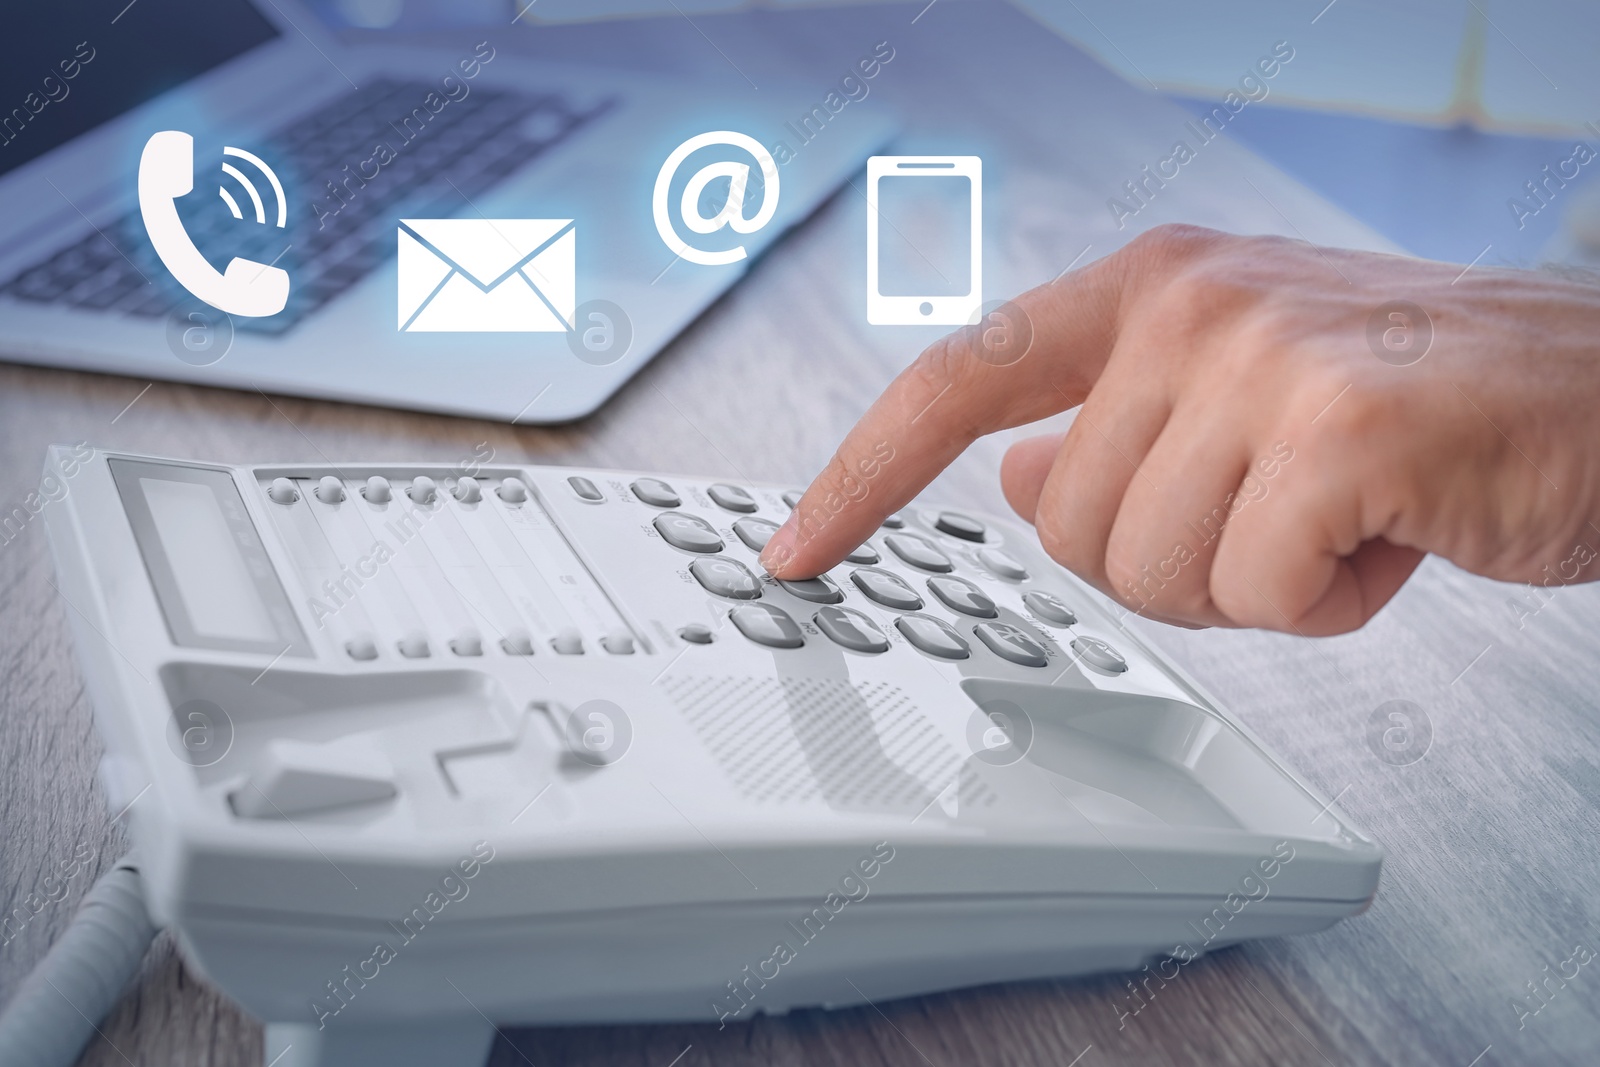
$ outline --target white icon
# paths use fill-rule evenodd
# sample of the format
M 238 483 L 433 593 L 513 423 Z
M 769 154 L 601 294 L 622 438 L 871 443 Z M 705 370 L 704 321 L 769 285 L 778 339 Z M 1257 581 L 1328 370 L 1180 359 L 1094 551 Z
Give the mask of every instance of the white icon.
M 567 332 L 574 327 L 576 276 L 575 223 L 568 219 L 414 219 L 399 221 L 398 310 L 399 329 L 410 332 Z
M 138 196 L 142 219 L 156 253 L 173 277 L 196 298 L 228 314 L 252 317 L 272 316 L 285 308 L 290 290 L 290 276 L 281 268 L 237 257 L 232 259 L 223 273 L 216 270 L 200 253 L 179 217 L 176 200 L 193 190 L 193 137 L 185 132 L 168 130 L 155 133 L 147 142 L 141 155 L 138 177 Z M 249 162 L 267 178 L 276 199 L 276 227 L 285 227 L 287 210 L 282 183 L 263 160 L 244 150 L 226 146 L 223 153 Z M 256 222 L 267 224 L 267 211 L 259 190 L 239 169 L 224 161 L 221 169 L 240 184 L 253 206 Z M 223 185 L 217 191 L 236 219 L 244 219 L 239 204 Z
M 982 301 L 982 213 L 981 160 L 974 156 L 875 156 L 868 159 L 867 314 L 869 323 L 880 325 L 963 325 L 976 322 Z
M 743 244 L 725 250 L 707 251 L 690 246 L 678 234 L 669 213 L 669 193 L 677 171 L 691 153 L 712 145 L 728 145 L 745 151 L 756 160 L 762 171 L 761 204 L 754 217 L 745 217 L 744 204 L 749 178 L 749 164 L 735 161 L 722 161 L 705 165 L 688 180 L 681 195 L 679 216 L 685 228 L 705 236 L 726 227 L 740 234 L 750 234 L 763 228 L 774 216 L 779 199 L 779 178 L 777 162 L 764 146 L 748 135 L 730 131 L 702 133 L 683 142 L 669 155 L 658 174 L 653 192 L 652 207 L 656 226 L 663 241 L 679 257 L 690 262 L 705 265 L 730 264 L 746 258 L 747 253 Z M 729 179 L 728 197 L 720 210 L 709 218 L 700 213 L 699 200 L 707 185 L 720 177 Z

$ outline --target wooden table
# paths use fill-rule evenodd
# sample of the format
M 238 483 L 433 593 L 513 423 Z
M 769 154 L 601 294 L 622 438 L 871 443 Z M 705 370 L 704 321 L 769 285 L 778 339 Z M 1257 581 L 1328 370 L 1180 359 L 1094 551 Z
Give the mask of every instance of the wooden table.
M 1250 633 L 1161 631 L 1156 637 L 1287 760 L 1390 849 L 1381 889 L 1370 911 L 1320 934 L 1229 949 L 1197 962 L 1119 1030 L 1125 983 L 1118 976 L 984 988 L 836 1012 L 809 1011 L 737 1024 L 514 1030 L 496 1045 L 491 1064 L 895 1064 L 1418 1064 L 1594 1063 L 1600 1044 L 1600 961 L 1550 991 L 1540 1013 L 1520 1019 L 1514 1003 L 1582 946 L 1599 951 L 1600 655 L 1600 587 L 1559 589 L 1512 608 L 1528 591 L 1481 581 L 1430 560 L 1388 610 L 1359 634 L 1319 641 Z M 859 182 L 833 199 L 596 416 L 576 426 L 536 429 L 85 374 L 0 365 L 0 501 L 18 502 L 35 482 L 47 443 L 85 439 L 105 446 L 231 461 L 454 457 L 487 440 L 501 459 L 654 468 L 801 484 L 924 338 L 865 325 L 858 271 L 864 211 Z M 752 92 L 743 75 L 814 81 L 820 98 L 857 57 L 887 39 L 897 51 L 861 107 L 896 106 L 906 118 L 908 149 L 977 151 L 986 158 L 989 291 L 1001 294 L 1051 277 L 1077 258 L 1104 255 L 1146 226 L 1170 219 L 1378 248 L 1383 241 L 1221 137 L 1119 233 L 1105 202 L 1183 134 L 1184 113 L 1116 77 L 1008 5 L 944 0 L 924 11 L 922 3 L 496 31 L 495 43 L 538 55 L 601 54 L 622 65 L 711 71 L 734 92 Z M 0 1001 L 8 996 L 62 928 L 96 873 L 127 847 L 94 776 L 100 748 L 70 644 L 65 608 L 52 592 L 43 524 L 35 521 L 0 549 L 0 897 L 7 912 L 80 846 L 95 856 L 67 893 L 0 949 Z M 259 1066 L 261 1028 L 187 971 L 164 935 L 83 1064 Z M 1001 510 L 995 474 L 1003 439 L 979 443 L 940 480 L 944 497 Z M 1419 705 L 1429 729 L 1389 735 L 1402 754 L 1383 761 L 1369 719 L 1395 698 Z M 1317 32 L 1307 8 L 1271 39 L 1238 41 L 1240 70 L 1285 38 L 1309 64 Z

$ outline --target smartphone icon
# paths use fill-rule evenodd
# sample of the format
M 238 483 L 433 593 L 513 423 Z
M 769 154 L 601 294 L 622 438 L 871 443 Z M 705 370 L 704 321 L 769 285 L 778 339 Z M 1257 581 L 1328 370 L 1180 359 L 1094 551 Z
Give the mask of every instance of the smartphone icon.
M 964 325 L 976 321 L 982 300 L 982 202 L 981 159 L 975 156 L 874 156 L 868 160 L 867 320 L 874 325 Z

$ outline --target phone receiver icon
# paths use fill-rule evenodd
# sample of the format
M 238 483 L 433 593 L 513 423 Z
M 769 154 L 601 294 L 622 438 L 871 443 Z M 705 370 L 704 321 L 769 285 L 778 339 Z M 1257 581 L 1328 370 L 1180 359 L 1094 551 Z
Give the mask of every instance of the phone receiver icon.
M 283 269 L 242 258 L 232 258 L 224 272 L 219 272 L 204 258 L 183 226 L 175 201 L 193 190 L 193 137 L 185 132 L 168 130 L 155 133 L 147 142 L 141 155 L 138 177 L 138 197 L 142 219 L 156 253 L 173 277 L 196 298 L 228 314 L 249 317 L 264 317 L 279 313 L 286 305 L 290 289 L 290 276 Z M 284 226 L 285 207 L 280 184 L 263 163 L 235 150 L 237 154 L 256 162 L 271 179 L 278 198 L 278 226 Z M 256 202 L 258 220 L 264 221 L 264 213 L 252 186 L 243 183 Z

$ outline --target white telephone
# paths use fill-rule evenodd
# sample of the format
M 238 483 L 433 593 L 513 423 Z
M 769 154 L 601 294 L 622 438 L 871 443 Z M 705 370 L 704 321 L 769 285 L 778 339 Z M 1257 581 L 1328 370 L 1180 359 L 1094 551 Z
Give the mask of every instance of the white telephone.
M 290 289 L 290 275 L 281 268 L 238 257 L 232 259 L 224 272 L 219 272 L 203 257 L 182 223 L 175 201 L 193 190 L 193 137 L 185 132 L 168 130 L 155 133 L 144 146 L 139 166 L 138 193 L 141 216 L 155 251 L 174 278 L 196 298 L 228 314 L 259 318 L 279 313 L 286 305 Z
M 55 447 L 45 477 L 72 486 L 45 514 L 106 756 L 102 769 L 111 807 L 128 811 L 143 901 L 196 967 L 268 1025 L 265 1061 L 281 1067 L 466 1067 L 483 1062 L 498 1025 L 683 1020 L 732 1024 L 801 1006 L 839 1006 L 991 982 L 1122 969 L 1169 980 L 1198 955 L 1245 939 L 1319 930 L 1363 910 L 1377 887 L 1382 851 L 1118 618 L 1117 608 L 1043 555 L 1031 532 L 1008 521 L 914 503 L 821 579 L 781 583 L 763 575 L 756 554 L 799 496 L 770 486 L 493 462 L 233 466 L 114 453 Z

